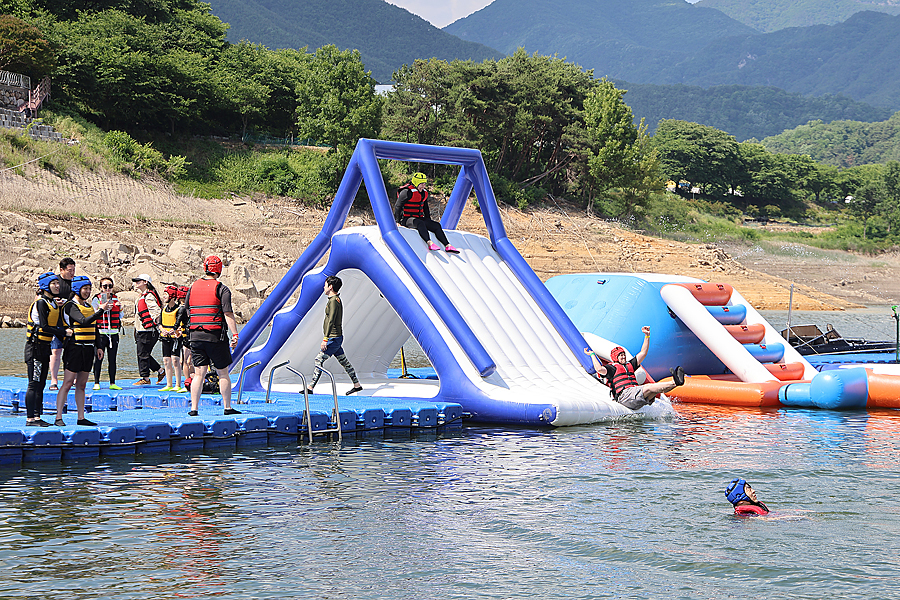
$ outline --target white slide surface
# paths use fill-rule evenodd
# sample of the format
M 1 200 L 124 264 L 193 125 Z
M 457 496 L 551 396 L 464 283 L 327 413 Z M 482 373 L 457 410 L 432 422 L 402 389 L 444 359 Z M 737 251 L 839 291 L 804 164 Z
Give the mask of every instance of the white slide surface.
M 349 227 L 336 235 L 363 234 L 414 297 L 443 338 L 468 379 L 492 399 L 523 403 L 552 404 L 558 409 L 554 425 L 583 424 L 634 413 L 612 400 L 609 389 L 585 372 L 554 327 L 484 236 L 448 230 L 449 241 L 462 252 L 458 255 L 427 251 L 416 231 L 400 228 L 403 236 L 454 305 L 497 366 L 494 373 L 482 378 L 427 300 L 379 236 L 377 227 Z M 360 270 L 344 270 L 339 275 L 345 282 L 340 294 L 344 305 L 344 348 L 366 390 L 362 394 L 401 397 L 433 397 L 437 392 L 438 381 L 387 379 L 386 368 L 411 333 L 375 286 Z M 310 374 L 321 338 L 325 300 L 324 295 L 299 323 L 286 343 L 279 349 L 271 365 L 290 360 L 293 367 Z M 298 378 L 284 369 L 276 371 L 275 389 L 288 390 L 300 389 Z M 665 399 L 639 411 L 657 416 L 674 413 L 670 403 Z M 325 366 L 342 382 L 348 381 L 337 361 L 329 360 Z M 325 394 L 324 377 L 315 391 Z

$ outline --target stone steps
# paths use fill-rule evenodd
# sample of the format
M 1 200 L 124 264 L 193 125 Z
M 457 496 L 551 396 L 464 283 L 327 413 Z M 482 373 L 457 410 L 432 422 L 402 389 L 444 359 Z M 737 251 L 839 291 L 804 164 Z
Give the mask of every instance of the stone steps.
M 27 130 L 30 136 L 34 139 L 42 141 L 51 141 L 62 142 L 66 140 L 52 126 L 41 124 L 32 124 L 30 128 L 28 127 L 32 120 L 28 120 L 22 112 L 5 109 L 0 109 L 0 128 L 10 129 L 23 133 Z

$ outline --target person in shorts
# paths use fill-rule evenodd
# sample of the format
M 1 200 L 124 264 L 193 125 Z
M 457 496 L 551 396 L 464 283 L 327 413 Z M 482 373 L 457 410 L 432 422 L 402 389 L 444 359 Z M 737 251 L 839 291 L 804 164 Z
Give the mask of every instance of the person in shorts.
M 60 307 L 73 298 L 72 286 L 72 282 L 75 275 L 76 265 L 75 261 L 70 257 L 65 257 L 58 262 L 60 270 L 58 275 L 59 287 L 58 301 Z M 63 340 L 55 338 L 51 342 L 51 355 L 49 367 L 49 375 L 51 383 L 49 391 L 58 391 L 58 384 L 59 368 L 62 361 L 63 344 Z
M 611 350 L 610 357 L 612 361 L 612 365 L 602 365 L 594 352 L 587 348 L 583 351 L 591 357 L 598 376 L 612 388 L 616 401 L 633 411 L 653 403 L 660 394 L 668 392 L 684 384 L 685 374 L 683 368 L 679 366 L 669 371 L 674 375 L 672 380 L 652 383 L 638 384 L 635 373 L 647 355 L 649 349 L 650 327 L 645 325 L 642 329 L 644 336 L 642 348 L 636 356 L 628 360 L 624 348 L 617 346 Z
M 182 339 L 182 331 L 178 322 L 182 307 L 178 300 L 178 286 L 171 284 L 165 288 L 165 302 L 161 309 L 159 329 L 163 360 L 163 364 L 166 375 L 166 386 L 159 391 L 172 391 L 180 393 L 186 393 L 187 389 L 182 387 L 182 363 L 181 359 Z
M 228 287 L 218 281 L 222 271 L 223 263 L 219 257 L 212 255 L 203 260 L 205 275 L 193 283 L 185 299 L 189 325 L 189 337 L 193 363 L 195 370 L 190 387 L 191 397 L 191 409 L 188 416 L 198 416 L 198 407 L 204 381 L 210 365 L 214 368 L 219 376 L 219 383 L 225 415 L 242 414 L 231 406 L 231 384 L 229 372 L 232 363 L 231 350 L 237 345 L 238 339 L 237 327 L 231 303 L 231 293 Z M 228 332 L 232 332 L 229 344 Z
M 68 328 L 74 333 L 66 339 L 63 355 L 64 375 L 63 382 L 57 394 L 55 426 L 64 426 L 63 413 L 68 393 L 74 384 L 77 410 L 77 425 L 92 426 L 97 425 L 85 418 L 85 390 L 96 358 L 102 358 L 103 350 L 99 346 L 96 321 L 112 304 L 108 301 L 95 309 L 90 302 L 92 285 L 87 276 L 75 276 L 72 282 L 73 299 L 62 308 L 63 316 Z

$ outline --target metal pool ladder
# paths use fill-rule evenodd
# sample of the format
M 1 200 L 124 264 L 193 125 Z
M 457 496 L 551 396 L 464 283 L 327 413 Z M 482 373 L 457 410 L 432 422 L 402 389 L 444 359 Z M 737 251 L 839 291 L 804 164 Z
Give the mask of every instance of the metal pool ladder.
M 313 439 L 313 433 L 311 421 L 309 400 L 308 393 L 308 386 L 304 375 L 290 366 L 290 361 L 286 361 L 273 367 L 270 371 L 265 402 L 268 403 L 273 382 L 274 372 L 281 367 L 287 367 L 288 370 L 300 377 L 303 388 L 305 407 L 304 419 L 307 427 L 309 442 L 312 443 Z M 336 390 L 336 382 L 333 374 L 329 371 L 321 367 L 315 367 L 330 378 L 334 405 L 331 422 L 335 423 L 335 427 L 327 428 L 317 431 L 318 434 L 323 434 L 338 433 L 338 442 L 342 441 L 342 432 L 338 402 Z

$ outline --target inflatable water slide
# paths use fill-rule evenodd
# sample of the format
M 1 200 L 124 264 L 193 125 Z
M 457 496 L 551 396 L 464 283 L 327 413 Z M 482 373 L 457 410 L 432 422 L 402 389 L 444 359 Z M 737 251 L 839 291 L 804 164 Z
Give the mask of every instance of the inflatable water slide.
M 320 341 L 325 301 L 324 280 L 333 274 L 342 277 L 341 297 L 344 308 L 344 348 L 364 388 L 362 395 L 426 399 L 460 403 L 475 422 L 560 426 L 590 423 L 634 414 L 612 399 L 609 389 L 592 377 L 593 368 L 583 350 L 589 344 L 508 239 L 480 151 L 362 139 L 358 143 L 320 234 L 316 237 L 245 326 L 233 356 L 247 366 L 242 376 L 245 390 L 272 390 L 302 392 L 301 379 L 284 365 L 311 376 Z M 416 231 L 397 227 L 378 163 L 379 159 L 458 165 L 461 171 L 440 222 L 459 255 L 428 251 Z M 388 365 L 411 335 L 415 338 L 433 366 L 437 379 L 408 380 L 387 377 Z M 475 192 L 490 238 L 455 230 L 471 191 Z M 353 198 L 364 183 L 377 224 L 343 229 Z M 640 411 L 655 416 L 672 413 L 671 404 L 665 398 Z M 341 384 L 348 381 L 335 360 L 325 363 Z M 271 322 L 269 339 L 257 347 L 250 348 Z M 315 391 L 331 393 L 331 382 L 323 377 Z M 297 301 L 289 302 L 299 287 Z M 325 265 L 315 267 L 327 255 Z
M 649 324 L 652 333 L 650 350 L 643 364 L 651 377 L 666 377 L 670 368 L 680 364 L 690 376 L 683 385 L 668 394 L 683 402 L 745 406 L 793 406 L 843 409 L 850 408 L 900 408 L 900 377 L 879 372 L 866 366 L 819 372 L 783 339 L 777 331 L 731 286 L 687 277 L 651 274 L 592 274 L 558 275 L 546 282 L 547 287 L 589 342 L 596 343 L 593 337 L 618 340 L 626 349 L 637 351 L 643 342 L 640 326 Z

